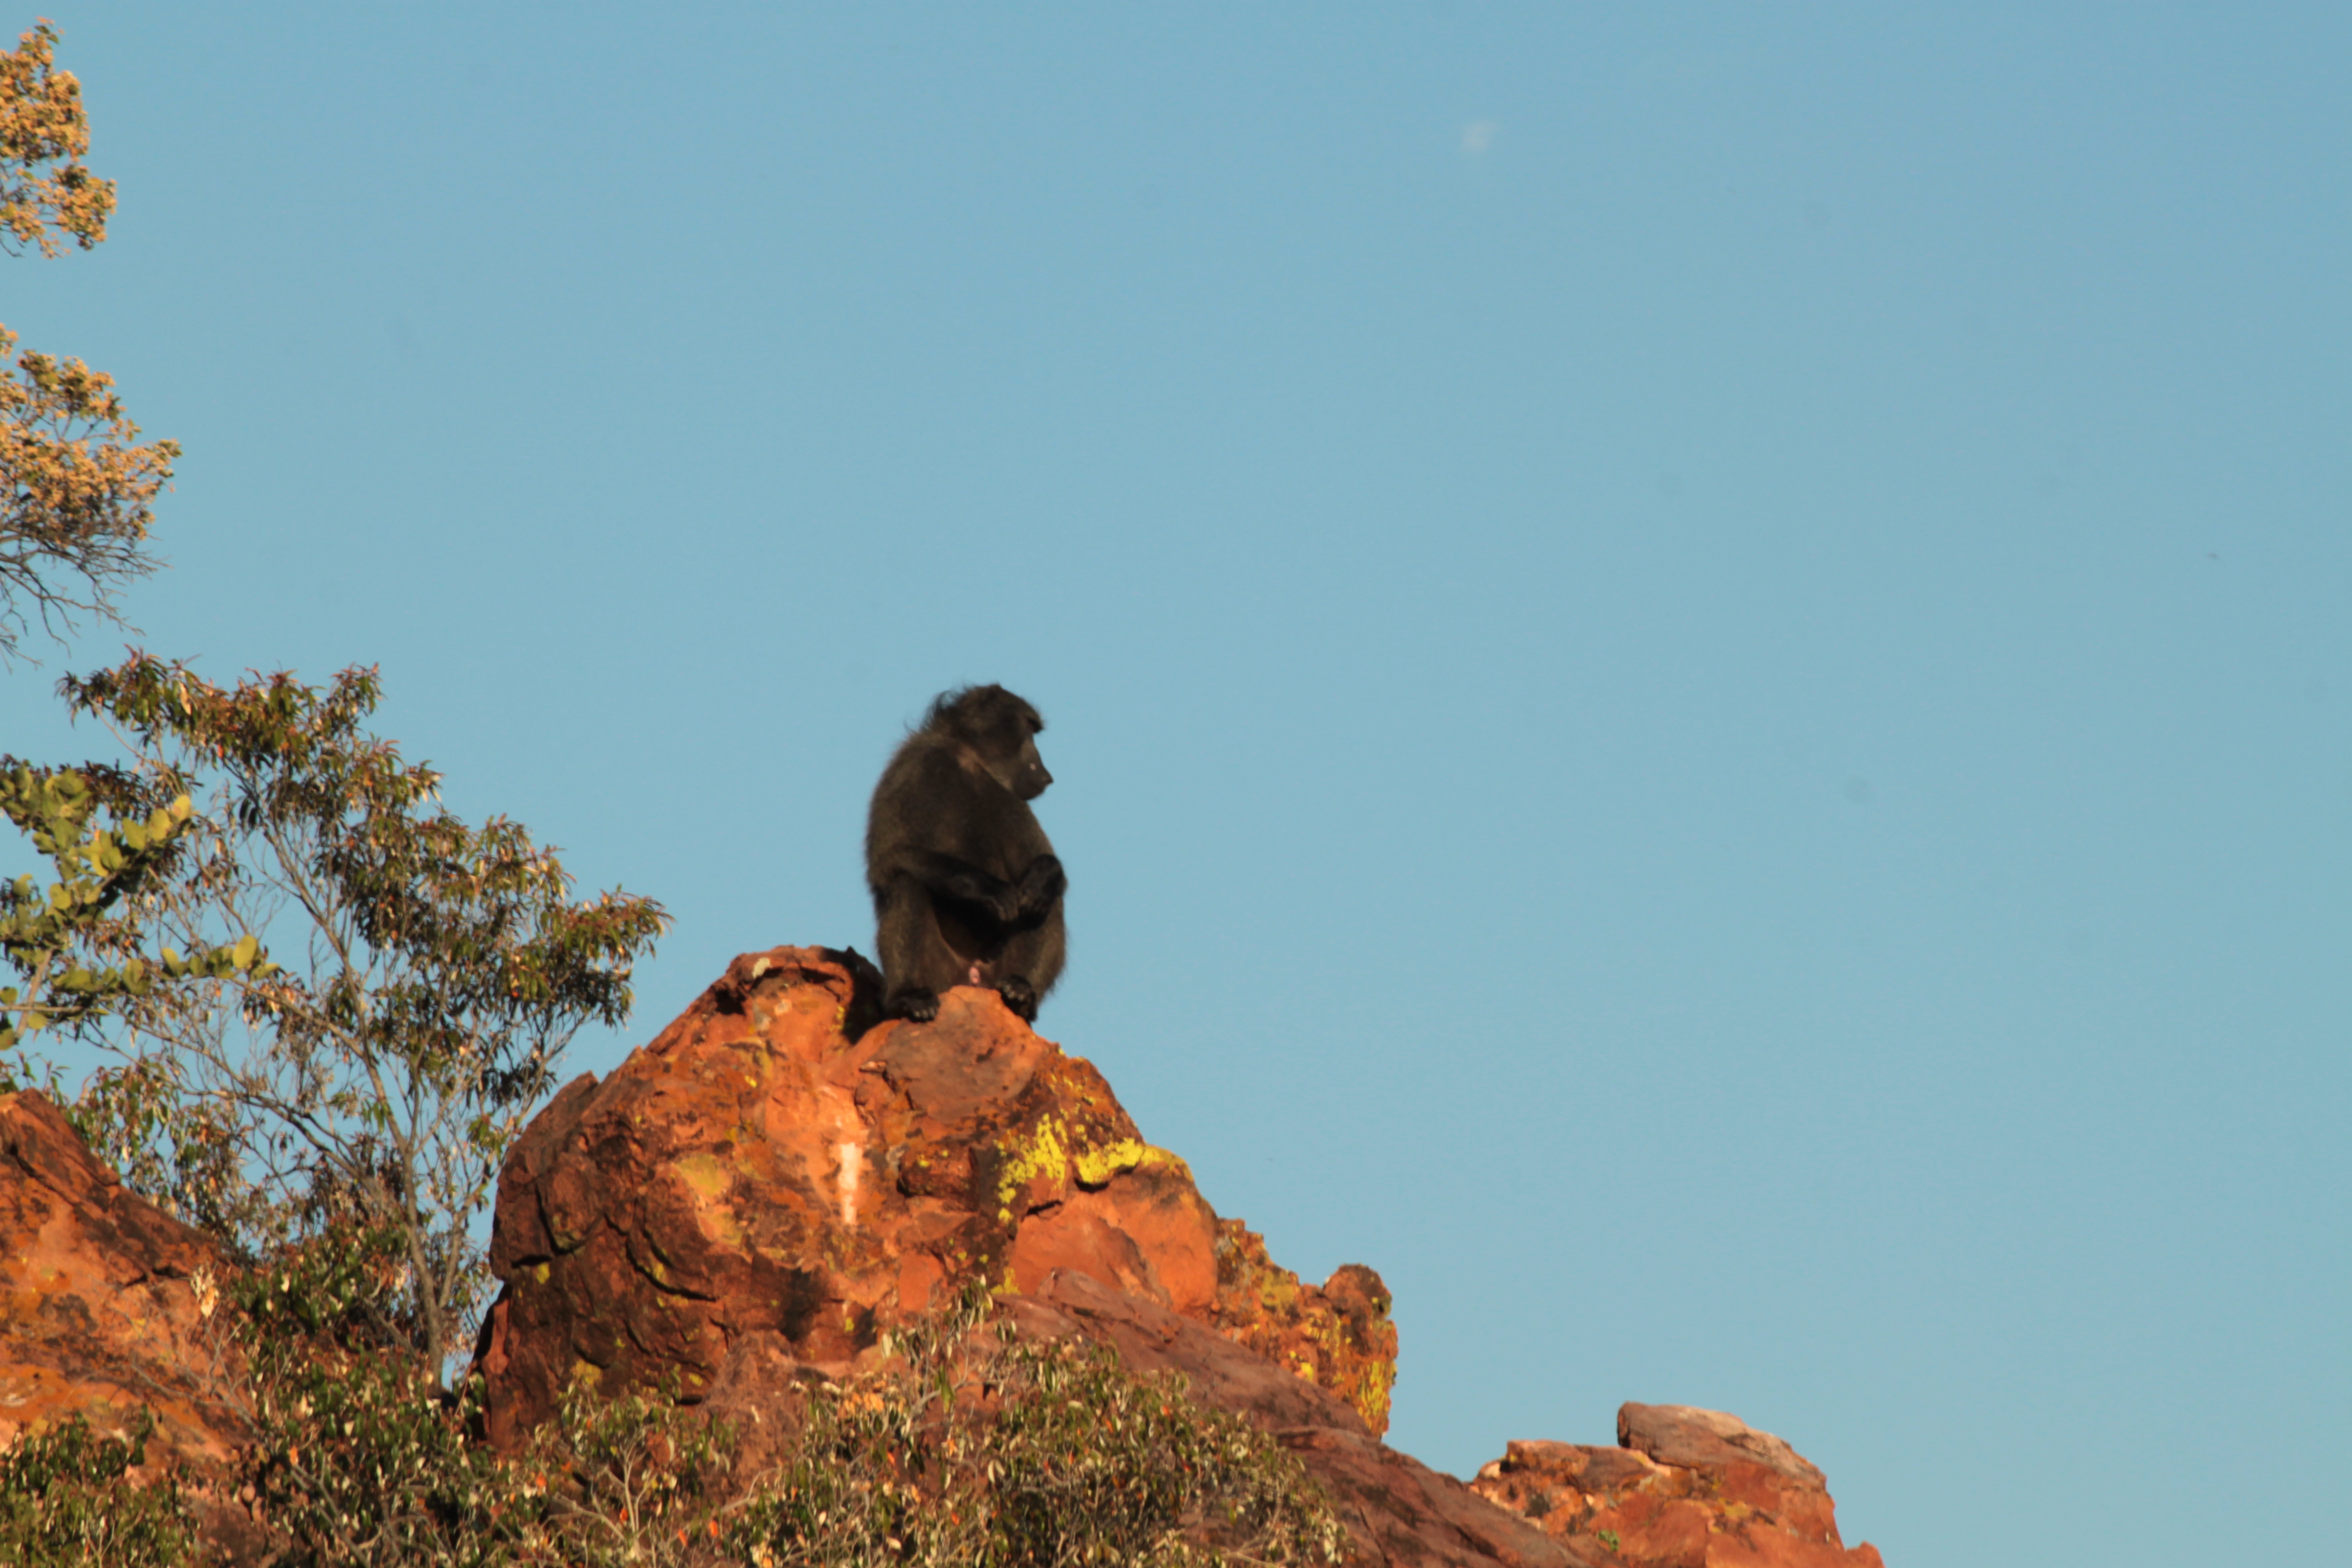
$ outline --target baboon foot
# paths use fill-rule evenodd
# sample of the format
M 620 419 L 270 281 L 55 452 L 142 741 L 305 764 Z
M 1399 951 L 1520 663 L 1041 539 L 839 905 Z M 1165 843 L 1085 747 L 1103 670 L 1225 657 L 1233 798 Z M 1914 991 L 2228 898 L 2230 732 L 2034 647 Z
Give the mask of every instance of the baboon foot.
M 1008 1007 L 1026 1022 L 1034 1023 L 1038 1009 L 1038 996 L 1029 981 L 1020 977 L 1011 977 L 1001 983 L 996 989 Z

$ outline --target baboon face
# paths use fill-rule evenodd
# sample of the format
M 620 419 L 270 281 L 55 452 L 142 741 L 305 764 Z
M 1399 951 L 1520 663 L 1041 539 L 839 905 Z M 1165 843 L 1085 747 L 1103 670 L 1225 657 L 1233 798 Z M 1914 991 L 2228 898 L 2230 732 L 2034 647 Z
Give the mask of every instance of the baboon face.
M 1017 797 L 1024 801 L 1037 798 L 1054 780 L 1044 763 L 1034 737 L 1040 723 L 1033 712 L 1025 714 L 1017 728 L 999 731 L 982 751 L 992 775 Z
M 1034 799 L 1054 782 L 1044 763 L 1034 737 L 1045 728 L 1042 719 L 1027 702 L 997 686 L 987 686 L 961 693 L 945 714 L 956 734 L 977 755 L 990 774 L 1022 801 Z

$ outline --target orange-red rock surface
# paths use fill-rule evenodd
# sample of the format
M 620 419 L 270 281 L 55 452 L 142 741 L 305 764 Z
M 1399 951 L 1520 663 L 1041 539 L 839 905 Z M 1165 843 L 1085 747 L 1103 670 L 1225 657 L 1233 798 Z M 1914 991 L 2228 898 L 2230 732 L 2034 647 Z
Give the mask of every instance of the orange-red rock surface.
M 937 1305 L 966 1280 L 1032 1292 L 1055 1269 L 1083 1275 L 1230 1336 L 1347 1399 L 1375 1432 L 1385 1426 L 1395 1342 L 1386 1290 L 1369 1268 L 1347 1268 L 1318 1290 L 1272 1264 L 1257 1237 L 1214 1215 L 1181 1158 L 1148 1144 L 1095 1068 L 1040 1037 L 984 989 L 950 991 L 934 1023 L 871 1022 L 877 978 L 862 959 L 821 949 L 786 948 L 742 957 L 682 1016 L 601 1083 L 584 1077 L 564 1089 L 518 1140 L 502 1173 L 490 1258 L 504 1288 L 486 1321 L 478 1354 L 493 1440 L 506 1443 L 544 1417 L 574 1370 L 589 1370 L 604 1387 L 655 1385 L 674 1373 L 688 1401 L 751 1402 L 796 1367 L 842 1371 L 890 1324 Z
M 1512 1442 L 1504 1458 L 1486 1464 L 1471 1485 L 1479 1495 L 1523 1515 L 1563 1546 L 1633 1568 L 1883 1568 L 1879 1552 L 1867 1542 L 1849 1550 L 1842 1544 L 1822 1474 L 1780 1438 L 1748 1427 L 1734 1415 L 1693 1407 L 1626 1404 L 1618 1414 L 1620 1447 L 1603 1447 L 1553 1442 Z
M 224 1263 L 213 1243 L 127 1189 L 96 1159 L 58 1110 L 38 1092 L 0 1095 L 0 1447 L 22 1433 L 82 1415 L 101 1436 L 124 1436 L 143 1406 L 158 1417 L 150 1461 L 172 1456 L 204 1465 L 228 1460 L 246 1434 L 242 1421 L 223 1395 L 237 1368 L 225 1320 L 212 1315 Z
M 514 1146 L 501 1177 L 490 1260 L 505 1288 L 486 1321 L 478 1353 L 492 1440 L 509 1444 L 545 1416 L 568 1378 L 584 1372 L 607 1389 L 664 1384 L 756 1432 L 796 1405 L 798 1379 L 848 1371 L 885 1328 L 940 1305 L 967 1280 L 1002 1291 L 1020 1333 L 1106 1340 L 1138 1369 L 1181 1372 L 1198 1398 L 1255 1420 L 1298 1456 L 1339 1507 L 1358 1563 L 1421 1567 L 1876 1568 L 1874 1550 L 1842 1548 L 1819 1473 L 1777 1439 L 1707 1412 L 1627 1405 L 1618 1449 L 1521 1443 L 1470 1487 L 1382 1446 L 1397 1349 L 1387 1289 L 1371 1269 L 1349 1265 L 1317 1289 L 1271 1261 L 1260 1237 L 1210 1209 L 1181 1158 L 1147 1144 L 1097 1069 L 1037 1036 L 987 990 L 951 989 L 934 1023 L 874 1022 L 878 976 L 855 954 L 786 947 L 742 957 L 677 1019 L 601 1083 L 584 1077 L 561 1091 Z
M 1001 1291 L 1021 1334 L 1101 1339 L 1137 1369 L 1181 1372 L 1198 1398 L 1256 1421 L 1297 1455 L 1339 1506 L 1359 1563 L 1416 1567 L 1875 1568 L 1874 1550 L 1842 1548 L 1818 1472 L 1778 1440 L 1707 1412 L 1626 1405 L 1619 1449 L 1518 1443 L 1472 1488 L 1381 1445 L 1397 1351 L 1387 1290 L 1371 1269 L 1349 1265 L 1317 1289 L 1272 1262 L 1259 1237 L 1212 1212 L 1180 1158 L 1147 1144 L 1097 1069 L 1038 1037 L 984 989 L 950 990 L 934 1023 L 873 1022 L 878 976 L 855 954 L 788 947 L 737 959 L 721 980 L 601 1084 L 585 1077 L 564 1089 L 517 1142 L 501 1177 L 491 1261 L 505 1287 L 485 1324 L 478 1354 L 493 1440 L 509 1443 L 547 1415 L 567 1379 L 583 1371 L 608 1389 L 677 1382 L 682 1397 L 734 1418 L 756 1453 L 761 1427 L 796 1406 L 800 1378 L 847 1372 L 886 1327 L 940 1305 L 966 1280 Z

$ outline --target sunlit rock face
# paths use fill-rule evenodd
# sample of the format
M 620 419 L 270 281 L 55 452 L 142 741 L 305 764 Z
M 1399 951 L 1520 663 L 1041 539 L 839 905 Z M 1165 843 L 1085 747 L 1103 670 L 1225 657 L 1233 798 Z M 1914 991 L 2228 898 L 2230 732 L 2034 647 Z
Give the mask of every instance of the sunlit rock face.
M 1615 1448 L 1519 1442 L 1469 1486 L 1382 1445 L 1398 1351 L 1388 1291 L 1372 1269 L 1351 1264 L 1314 1288 L 1272 1261 L 1259 1236 L 1212 1211 L 1181 1157 L 1148 1143 L 1096 1068 L 1036 1035 L 987 989 L 954 988 L 930 1024 L 877 1020 L 879 976 L 854 952 L 783 947 L 739 958 L 686 1012 L 602 1082 L 583 1077 L 559 1093 L 512 1149 L 501 1177 L 490 1259 L 505 1288 L 485 1322 L 477 1356 L 491 1441 L 510 1446 L 545 1417 L 575 1375 L 608 1391 L 662 1387 L 735 1425 L 747 1475 L 794 1419 L 810 1378 L 837 1378 L 875 1361 L 883 1331 L 939 1309 L 973 1282 L 994 1293 L 1013 1332 L 1036 1340 L 1077 1336 L 1110 1344 L 1136 1370 L 1182 1373 L 1193 1398 L 1257 1422 L 1297 1455 L 1335 1504 L 1357 1563 L 1422 1568 L 1876 1568 L 1874 1549 L 1842 1547 L 1820 1474 L 1784 1443 L 1723 1415 L 1675 1406 L 1625 1405 Z
M 485 1324 L 478 1354 L 493 1440 L 507 1444 L 545 1417 L 575 1372 L 610 1389 L 676 1383 L 682 1398 L 734 1405 L 782 1378 L 847 1371 L 888 1326 L 931 1310 L 973 1279 L 1001 1292 L 1035 1293 L 1057 1269 L 1082 1276 L 1216 1331 L 1346 1400 L 1375 1434 L 1384 1428 L 1396 1347 L 1386 1289 L 1370 1269 L 1351 1265 L 1318 1289 L 1272 1263 L 1257 1236 L 1213 1214 L 1181 1158 L 1147 1143 L 1098 1071 L 1034 1033 L 986 989 L 954 988 L 932 1023 L 874 1022 L 877 976 L 853 953 L 790 947 L 741 957 L 672 1025 L 603 1081 L 576 1079 L 537 1117 L 510 1152 L 500 1183 L 490 1259 L 504 1289 Z
M 995 1295 L 1010 1331 L 1034 1341 L 1078 1337 L 1110 1345 L 1136 1371 L 1180 1373 L 1194 1399 L 1255 1422 L 1296 1455 L 1335 1506 L 1354 1563 L 1396 1568 L 1879 1568 L 1874 1548 L 1843 1546 L 1821 1473 L 1786 1443 L 1724 1414 L 1682 1406 L 1623 1405 L 1615 1447 L 1519 1441 L 1467 1486 L 1381 1444 L 1397 1350 L 1386 1289 L 1371 1269 L 1351 1265 L 1313 1288 L 1271 1261 L 1260 1237 L 1212 1212 L 1181 1158 L 1146 1143 L 1098 1071 L 1035 1035 L 987 990 L 951 990 L 934 1023 L 875 1022 L 878 976 L 853 953 L 783 948 L 739 959 L 687 1012 L 603 1082 L 580 1079 L 551 1100 L 512 1150 L 501 1178 L 491 1258 L 506 1287 L 486 1321 L 477 1356 L 491 1441 L 511 1445 L 544 1417 L 575 1375 L 606 1390 L 664 1387 L 736 1426 L 740 1481 L 752 1485 L 796 1417 L 809 1379 L 838 1377 L 875 1360 L 882 1331 L 936 1310 L 976 1282 Z M 47 1100 L 30 1093 L 0 1097 L 0 1440 L 82 1414 L 101 1432 L 125 1431 L 143 1406 L 157 1414 L 152 1464 L 183 1475 L 209 1551 L 225 1563 L 263 1562 L 273 1548 L 235 1492 L 246 1385 L 219 1290 L 226 1265 L 215 1245 L 122 1187 Z

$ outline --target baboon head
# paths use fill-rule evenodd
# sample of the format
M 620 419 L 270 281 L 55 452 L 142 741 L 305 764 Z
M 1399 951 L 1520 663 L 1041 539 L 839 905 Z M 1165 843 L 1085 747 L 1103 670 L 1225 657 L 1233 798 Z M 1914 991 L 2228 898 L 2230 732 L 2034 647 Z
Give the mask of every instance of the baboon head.
M 933 703 L 923 728 L 950 736 L 971 752 L 990 774 L 1020 799 L 1031 800 L 1042 794 L 1054 781 L 1039 752 L 1034 738 L 1045 725 L 1031 704 L 998 685 L 961 688 L 943 694 Z

